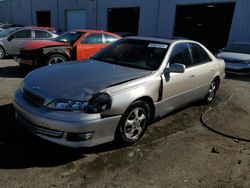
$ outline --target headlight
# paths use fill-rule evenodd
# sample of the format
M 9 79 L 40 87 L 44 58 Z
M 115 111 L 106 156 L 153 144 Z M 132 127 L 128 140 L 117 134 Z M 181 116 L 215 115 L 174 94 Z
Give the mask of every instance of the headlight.
M 63 100 L 63 99 L 61 100 L 56 100 L 52 102 L 48 105 L 49 108 L 57 110 L 74 111 L 84 111 L 84 109 L 87 105 L 89 103 L 81 101 L 67 100 Z
M 55 109 L 53 110 L 70 111 L 76 111 L 90 113 L 99 113 L 106 110 L 110 109 L 112 104 L 111 97 L 106 93 L 98 93 L 94 95 L 93 96 L 88 102 L 84 101 L 67 100 L 59 99 L 61 100 L 56 100 L 48 104 L 48 108 Z

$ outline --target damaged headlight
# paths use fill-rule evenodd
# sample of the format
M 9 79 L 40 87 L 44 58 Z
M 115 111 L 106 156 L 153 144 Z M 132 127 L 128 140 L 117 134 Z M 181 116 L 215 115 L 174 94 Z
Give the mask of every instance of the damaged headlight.
M 70 111 L 76 111 L 88 113 L 99 113 L 110 109 L 112 104 L 111 97 L 106 93 L 98 93 L 94 95 L 93 96 L 88 102 L 84 101 L 80 101 L 70 100 L 66 99 L 66 100 L 61 99 L 53 101 L 54 102 L 49 103 L 48 107 L 55 110 Z

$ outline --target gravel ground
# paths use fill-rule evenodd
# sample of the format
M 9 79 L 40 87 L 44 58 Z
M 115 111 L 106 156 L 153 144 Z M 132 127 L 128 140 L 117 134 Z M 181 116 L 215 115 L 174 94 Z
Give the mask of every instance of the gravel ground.
M 221 105 L 208 112 L 204 117 L 205 123 L 211 128 L 228 136 L 243 137 L 250 140 L 249 126 L 250 109 L 249 105 L 250 81 L 249 77 L 230 77 L 222 81 L 221 86 L 217 94 L 216 100 L 210 105 L 204 106 L 197 104 L 192 104 L 157 121 L 150 126 L 145 136 L 138 144 L 124 148 L 120 148 L 110 143 L 91 148 L 85 148 L 76 150 L 59 146 L 42 140 L 32 135 L 17 125 L 14 116 L 14 110 L 11 104 L 11 98 L 15 90 L 20 84 L 24 75 L 20 74 L 16 63 L 12 60 L 0 60 L 0 67 L 0 187 L 109 187 L 250 187 L 250 142 L 230 138 L 211 131 L 202 125 L 199 118 L 204 112 L 218 105 Z

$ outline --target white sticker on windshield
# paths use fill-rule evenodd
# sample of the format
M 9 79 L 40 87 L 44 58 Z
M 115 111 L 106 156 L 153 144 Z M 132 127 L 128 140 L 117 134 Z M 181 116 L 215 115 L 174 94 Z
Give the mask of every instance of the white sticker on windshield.
M 148 46 L 148 47 L 153 48 L 160 48 L 165 49 L 169 46 L 165 44 L 164 44 L 150 43 Z

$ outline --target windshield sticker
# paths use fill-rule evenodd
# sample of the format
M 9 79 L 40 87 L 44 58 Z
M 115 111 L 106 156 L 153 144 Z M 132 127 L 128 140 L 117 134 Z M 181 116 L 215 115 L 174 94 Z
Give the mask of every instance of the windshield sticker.
M 153 48 L 158 48 L 167 49 L 168 45 L 164 44 L 150 43 L 148 46 L 148 47 Z

